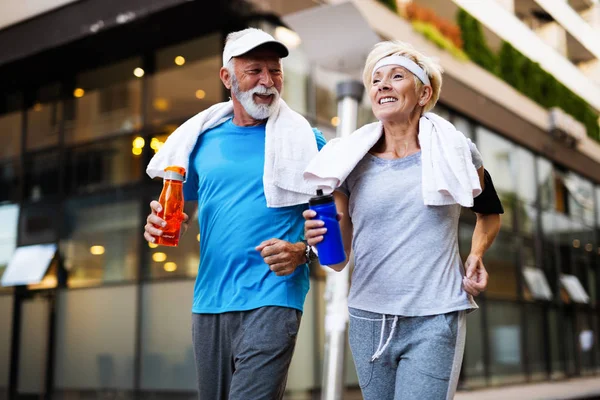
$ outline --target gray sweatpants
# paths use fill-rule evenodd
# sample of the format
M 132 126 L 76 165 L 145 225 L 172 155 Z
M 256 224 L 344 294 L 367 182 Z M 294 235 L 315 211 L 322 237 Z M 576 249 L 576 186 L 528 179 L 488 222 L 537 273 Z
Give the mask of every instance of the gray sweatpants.
M 364 400 L 435 400 L 452 399 L 455 393 L 463 355 L 466 330 L 465 311 L 421 317 L 407 317 L 378 314 L 361 310 L 350 308 L 349 340 Z
M 294 349 L 301 319 L 301 312 L 295 309 L 282 307 L 264 307 L 253 310 L 238 312 L 230 312 L 219 314 L 192 314 L 192 332 L 197 374 L 198 395 L 200 400 L 242 400 L 255 399 L 274 400 L 283 398 L 287 379 L 287 375 Z

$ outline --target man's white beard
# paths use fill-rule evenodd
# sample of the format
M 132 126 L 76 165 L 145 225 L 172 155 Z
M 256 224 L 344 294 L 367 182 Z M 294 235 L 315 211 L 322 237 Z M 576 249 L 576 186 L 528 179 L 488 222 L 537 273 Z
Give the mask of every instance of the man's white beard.
M 259 85 L 247 91 L 240 91 L 239 84 L 234 74 L 231 75 L 232 83 L 232 93 L 238 100 L 249 115 L 256 120 L 264 120 L 271 116 L 277 108 L 280 96 L 278 91 L 273 87 L 267 88 L 261 85 Z M 267 95 L 273 95 L 273 98 L 270 104 L 256 104 L 253 97 L 254 94 Z

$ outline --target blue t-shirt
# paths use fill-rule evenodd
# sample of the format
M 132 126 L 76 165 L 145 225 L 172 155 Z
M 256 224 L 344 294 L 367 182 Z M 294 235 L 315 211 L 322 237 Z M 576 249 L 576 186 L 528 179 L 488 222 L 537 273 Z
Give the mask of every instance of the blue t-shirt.
M 203 133 L 200 137 L 190 157 L 188 176 L 184 188 L 184 200 L 198 200 L 198 216 L 200 231 L 200 263 L 194 290 L 193 313 L 218 313 L 249 310 L 265 306 L 282 306 L 302 310 L 304 301 L 309 288 L 309 271 L 307 265 L 300 265 L 291 275 L 277 276 L 269 268 L 255 247 L 265 240 L 276 238 L 294 243 L 299 242 L 303 234 L 303 220 L 302 213 L 308 206 L 302 205 L 278 208 L 267 208 L 263 185 L 265 134 L 265 125 L 250 127 L 238 127 L 230 119 L 224 123 Z M 325 145 L 325 139 L 318 130 L 313 129 L 319 150 Z

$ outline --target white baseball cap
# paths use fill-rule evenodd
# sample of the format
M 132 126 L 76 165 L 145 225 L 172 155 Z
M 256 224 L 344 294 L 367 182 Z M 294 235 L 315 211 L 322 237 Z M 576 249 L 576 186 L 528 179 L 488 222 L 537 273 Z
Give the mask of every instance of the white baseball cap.
M 272 45 L 272 48 L 278 53 L 281 58 L 288 56 L 289 51 L 285 45 L 279 41 L 275 40 L 270 34 L 258 29 L 251 29 L 248 33 L 235 40 L 229 40 L 226 44 L 223 53 L 223 67 L 227 64 L 231 58 L 243 55 L 256 48 L 262 45 L 268 44 Z

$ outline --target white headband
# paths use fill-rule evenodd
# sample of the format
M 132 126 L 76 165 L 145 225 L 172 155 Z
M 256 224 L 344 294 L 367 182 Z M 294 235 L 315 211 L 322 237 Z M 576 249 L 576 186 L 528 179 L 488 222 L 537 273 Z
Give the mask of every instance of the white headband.
M 377 62 L 373 70 L 372 77 L 378 69 L 384 66 L 393 65 L 397 65 L 405 68 L 416 76 L 423 84 L 431 86 L 429 78 L 423 69 L 414 62 L 408 58 L 403 56 L 397 55 L 392 55 L 387 57 L 383 58 Z

